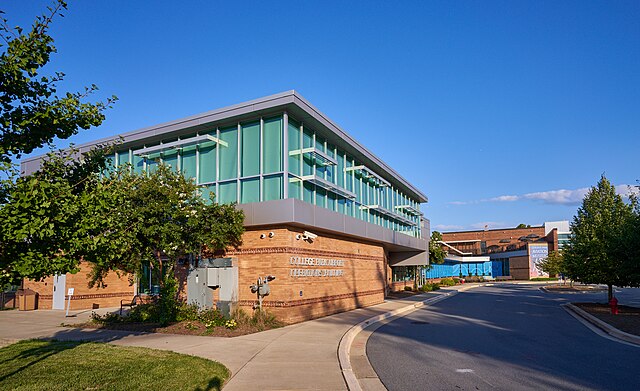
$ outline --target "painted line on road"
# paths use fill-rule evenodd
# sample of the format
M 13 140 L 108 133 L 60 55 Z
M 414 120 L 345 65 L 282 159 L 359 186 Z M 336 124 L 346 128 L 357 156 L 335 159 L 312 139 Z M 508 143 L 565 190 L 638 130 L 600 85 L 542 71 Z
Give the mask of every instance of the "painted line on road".
M 626 333 L 614 327 L 572 304 L 568 303 L 561 305 L 567 312 L 593 332 L 600 336 L 619 343 L 635 347 L 640 347 L 640 337 Z
M 350 357 L 351 346 L 356 336 L 364 329 L 374 324 L 388 319 L 392 317 L 401 316 L 405 315 L 409 312 L 417 309 L 426 305 L 433 304 L 451 297 L 457 294 L 484 285 L 468 285 L 454 291 L 441 294 L 423 301 L 408 305 L 368 319 L 353 326 L 344 334 L 340 341 L 338 348 L 338 359 L 348 390 L 353 391 L 362 391 L 363 389 L 359 381 L 352 368 Z M 379 383 L 379 378 L 376 378 Z M 372 380 L 372 377 L 367 380 Z

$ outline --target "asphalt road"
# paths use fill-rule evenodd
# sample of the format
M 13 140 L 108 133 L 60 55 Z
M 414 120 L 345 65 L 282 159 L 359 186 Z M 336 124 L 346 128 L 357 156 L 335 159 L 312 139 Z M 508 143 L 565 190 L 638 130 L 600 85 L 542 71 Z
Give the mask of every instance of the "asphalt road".
M 377 329 L 367 342 L 367 356 L 384 385 L 391 391 L 406 390 L 640 390 L 640 347 L 630 346 L 601 337 L 587 328 L 560 307 L 561 303 L 584 301 L 606 301 L 606 293 L 594 294 L 550 294 L 540 291 L 536 285 L 501 284 L 466 291 L 429 307 L 425 307 Z M 618 291 L 622 305 L 640 298 L 640 289 Z

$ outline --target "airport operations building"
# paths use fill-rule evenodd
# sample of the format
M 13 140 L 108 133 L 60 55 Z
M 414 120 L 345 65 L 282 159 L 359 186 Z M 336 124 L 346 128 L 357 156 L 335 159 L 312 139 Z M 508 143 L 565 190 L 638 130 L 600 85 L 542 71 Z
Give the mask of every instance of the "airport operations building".
M 382 302 L 387 292 L 404 286 L 405 269 L 428 264 L 429 222 L 420 210 L 420 204 L 428 201 L 426 196 L 294 91 L 289 91 L 82 145 L 79 150 L 84 153 L 97 145 L 122 139 L 119 150 L 111 157 L 115 169 L 132 166 L 138 173 L 152 170 L 161 162 L 195 179 L 205 197 L 220 203 L 236 203 L 246 216 L 243 244 L 238 250 L 229 250 L 221 259 L 186 259 L 178 264 L 176 273 L 183 283 L 182 296 L 189 302 L 225 308 L 236 305 L 249 310 L 258 300 L 249 287 L 260 277 L 272 275 L 277 278 L 270 283 L 271 292 L 262 304 L 285 322 L 295 322 Z M 110 274 L 103 289 L 87 287 L 88 264 L 83 263 L 80 273 L 56 276 L 41 282 L 25 281 L 24 286 L 38 292 L 38 308 L 63 309 L 68 288 L 74 288 L 71 309 L 116 306 L 136 295 L 155 294 L 158 285 L 147 268 L 142 269 L 131 286 L 128 278 Z M 22 172 L 27 175 L 38 169 L 42 155 L 22 161 Z

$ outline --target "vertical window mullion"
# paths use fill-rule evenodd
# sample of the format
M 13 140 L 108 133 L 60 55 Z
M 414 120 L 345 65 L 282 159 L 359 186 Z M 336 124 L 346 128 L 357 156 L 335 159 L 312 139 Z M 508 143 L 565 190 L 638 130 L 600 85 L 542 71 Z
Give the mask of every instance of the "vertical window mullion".
M 264 187 L 263 181 L 264 165 L 263 161 L 264 157 L 264 121 L 263 117 L 260 117 L 259 141 L 259 201 L 263 201 Z

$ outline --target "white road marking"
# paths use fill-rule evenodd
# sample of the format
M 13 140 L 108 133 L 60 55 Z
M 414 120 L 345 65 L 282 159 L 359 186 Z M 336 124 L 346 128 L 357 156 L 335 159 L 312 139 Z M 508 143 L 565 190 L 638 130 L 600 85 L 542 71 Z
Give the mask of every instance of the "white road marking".
M 475 371 L 471 369 L 456 369 L 456 372 L 461 373 L 472 373 Z

